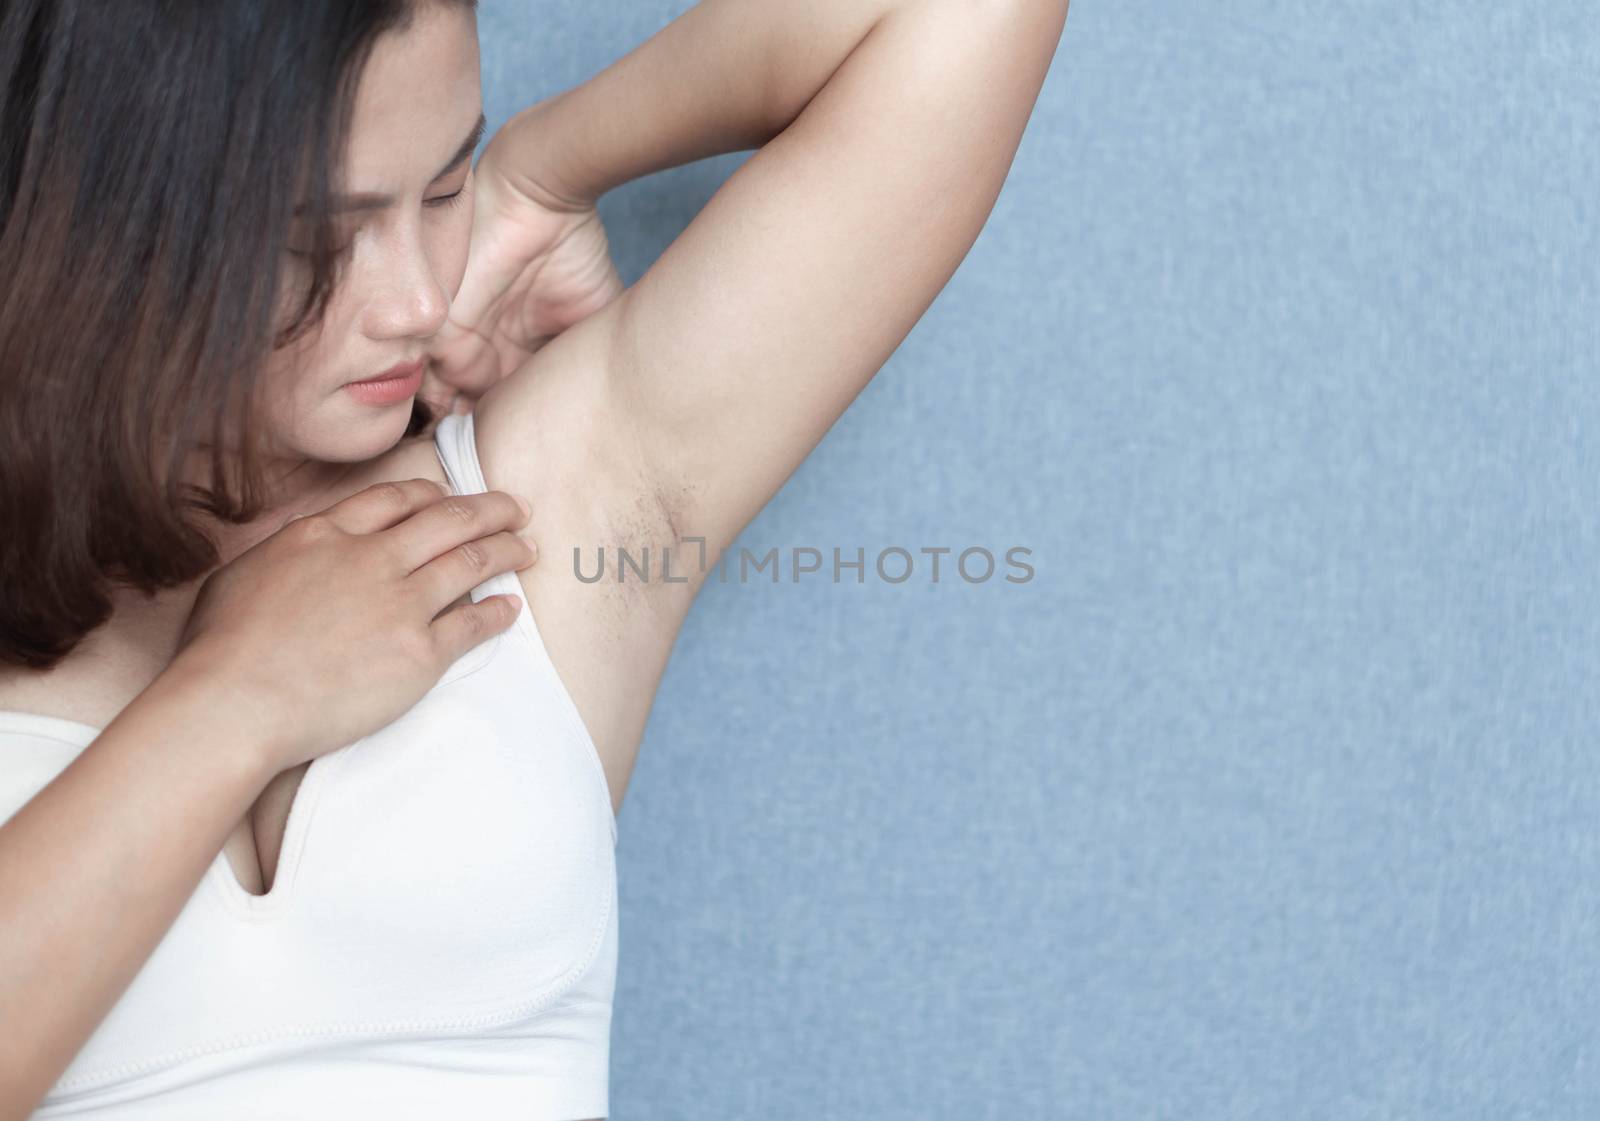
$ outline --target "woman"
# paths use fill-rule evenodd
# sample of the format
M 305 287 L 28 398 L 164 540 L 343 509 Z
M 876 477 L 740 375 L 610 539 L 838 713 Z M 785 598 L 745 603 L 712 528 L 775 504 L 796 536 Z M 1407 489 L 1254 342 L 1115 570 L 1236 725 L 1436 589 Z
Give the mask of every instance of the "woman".
M 7 1117 L 602 1117 L 616 953 L 614 819 L 670 647 L 707 570 L 808 454 L 915 323 L 967 252 L 996 198 L 1063 28 L 1067 0 L 825 0 L 799 5 L 706 0 L 587 83 L 518 113 L 470 163 L 483 125 L 475 18 L 470 0 L 118 0 L 13 0 L 0 16 L 5 288 L 0 305 L 0 575 L 6 587 L 0 645 L 0 1113 Z M 637 284 L 623 292 L 594 205 L 603 192 L 634 177 L 712 154 L 758 148 Z M 672 550 L 671 576 L 585 582 L 534 558 L 518 531 L 533 530 L 554 558 L 582 549 Z

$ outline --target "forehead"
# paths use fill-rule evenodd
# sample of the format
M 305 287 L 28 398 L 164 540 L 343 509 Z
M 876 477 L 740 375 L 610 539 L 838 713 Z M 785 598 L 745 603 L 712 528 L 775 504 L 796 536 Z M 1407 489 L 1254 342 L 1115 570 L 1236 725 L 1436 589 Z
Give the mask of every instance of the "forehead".
M 476 20 L 471 8 L 466 4 L 425 2 L 415 5 L 413 17 L 407 27 L 378 36 L 357 85 L 346 152 L 345 178 L 351 190 L 399 190 L 428 183 L 475 123 L 481 108 L 481 85 Z

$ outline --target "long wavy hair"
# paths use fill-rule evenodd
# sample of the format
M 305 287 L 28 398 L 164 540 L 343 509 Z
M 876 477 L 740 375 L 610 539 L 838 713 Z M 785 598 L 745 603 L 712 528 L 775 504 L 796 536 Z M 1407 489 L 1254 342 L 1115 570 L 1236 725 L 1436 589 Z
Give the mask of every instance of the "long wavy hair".
M 316 326 L 338 277 L 329 210 L 361 71 L 379 34 L 409 25 L 415 0 L 7 0 L 0 7 L 0 663 L 48 668 L 111 616 L 114 583 L 153 592 L 195 579 L 220 563 L 216 545 L 191 517 L 196 509 L 235 524 L 259 515 L 266 497 L 251 427 L 251 389 L 271 352 Z M 296 203 L 303 204 L 314 235 L 307 282 L 286 327 L 279 292 L 286 239 Z M 209 487 L 184 482 L 183 465 L 201 443 L 209 443 Z M 433 420 L 418 401 L 407 434 L 422 431 Z M 224 444 L 229 430 L 242 436 L 236 449 Z

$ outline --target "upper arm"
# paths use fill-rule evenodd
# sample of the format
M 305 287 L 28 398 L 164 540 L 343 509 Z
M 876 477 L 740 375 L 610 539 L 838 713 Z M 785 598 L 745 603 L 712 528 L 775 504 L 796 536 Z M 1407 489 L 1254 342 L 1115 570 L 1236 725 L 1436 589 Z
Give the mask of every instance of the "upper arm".
M 524 495 L 534 506 L 533 532 L 559 534 L 551 542 L 561 548 L 640 547 L 670 544 L 671 527 L 658 479 L 651 473 L 631 416 L 617 407 L 606 371 L 612 363 L 618 305 L 615 301 L 550 340 L 509 376 L 492 386 L 477 402 L 473 414 L 477 448 L 486 483 Z M 561 555 L 541 545 L 546 556 Z
M 1055 47 L 1060 21 L 1024 16 L 1030 4 L 951 0 L 898 9 L 877 22 L 795 120 L 740 167 L 641 279 L 605 310 L 607 406 L 650 474 L 678 532 L 707 538 L 707 548 L 719 553 L 779 489 L 905 337 L 966 255 L 998 195 Z

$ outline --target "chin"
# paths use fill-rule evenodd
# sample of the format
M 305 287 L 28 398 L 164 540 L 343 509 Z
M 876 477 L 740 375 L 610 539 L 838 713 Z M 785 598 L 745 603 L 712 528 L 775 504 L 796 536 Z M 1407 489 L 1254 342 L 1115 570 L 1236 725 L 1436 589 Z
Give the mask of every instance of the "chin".
M 343 408 L 321 408 L 299 420 L 276 428 L 269 455 L 331 463 L 357 463 L 371 460 L 392 450 L 406 438 L 431 434 L 438 418 L 438 409 L 414 398 L 379 408 L 350 404 Z
M 363 407 L 355 420 L 344 418 L 336 424 L 322 426 L 300 441 L 299 453 L 310 459 L 326 462 L 361 462 L 375 458 L 394 448 L 409 432 L 414 411 L 408 402 L 377 410 Z

